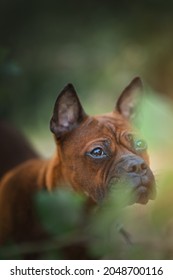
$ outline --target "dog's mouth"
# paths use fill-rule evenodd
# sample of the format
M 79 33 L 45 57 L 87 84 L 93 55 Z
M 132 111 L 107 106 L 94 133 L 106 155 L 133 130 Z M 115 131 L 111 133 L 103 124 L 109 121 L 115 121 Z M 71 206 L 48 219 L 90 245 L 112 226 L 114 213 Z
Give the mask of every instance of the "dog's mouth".
M 129 155 L 127 156 L 123 156 L 115 166 L 113 170 L 113 175 L 110 180 L 108 184 L 108 190 L 111 192 L 112 189 L 116 191 L 124 192 L 127 197 L 127 203 L 128 205 L 136 203 L 143 204 L 147 204 L 149 200 L 154 200 L 156 196 L 156 188 L 155 179 L 153 174 L 150 168 L 140 156 Z
M 141 186 L 139 187 L 138 187 L 135 195 L 136 197 L 136 202 L 138 203 L 145 204 L 149 201 L 149 197 L 147 189 L 145 186 Z
M 145 204 L 147 204 L 149 200 L 154 200 L 156 196 L 156 190 L 155 186 L 153 186 L 150 188 L 149 188 L 146 186 L 140 185 L 142 186 L 138 186 L 135 191 L 134 196 L 134 203 Z
M 115 194 L 119 192 L 120 191 L 126 195 L 126 200 L 128 205 L 131 205 L 135 203 L 143 204 L 147 204 L 149 200 L 154 200 L 156 196 L 156 186 L 154 177 L 152 173 L 151 173 L 149 177 L 146 178 L 146 175 L 143 180 L 143 178 L 139 176 L 135 176 L 130 178 L 126 177 L 127 178 L 123 177 L 118 179 L 117 177 L 112 179 L 109 185 L 109 191 L 111 192 L 112 190 L 115 191 Z

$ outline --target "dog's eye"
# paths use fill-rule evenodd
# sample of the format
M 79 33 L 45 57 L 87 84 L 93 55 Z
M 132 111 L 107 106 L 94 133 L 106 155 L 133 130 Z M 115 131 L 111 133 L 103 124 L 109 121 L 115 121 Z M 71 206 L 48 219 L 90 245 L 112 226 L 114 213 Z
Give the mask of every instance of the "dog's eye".
M 134 143 L 134 147 L 136 151 L 141 152 L 147 149 L 147 143 L 142 139 L 137 139 L 139 140 L 135 140 Z
M 106 156 L 106 154 L 103 150 L 102 148 L 98 147 L 96 148 L 95 148 L 90 152 L 89 153 L 90 156 L 94 158 L 98 158 L 96 159 L 100 158 L 100 159 Z

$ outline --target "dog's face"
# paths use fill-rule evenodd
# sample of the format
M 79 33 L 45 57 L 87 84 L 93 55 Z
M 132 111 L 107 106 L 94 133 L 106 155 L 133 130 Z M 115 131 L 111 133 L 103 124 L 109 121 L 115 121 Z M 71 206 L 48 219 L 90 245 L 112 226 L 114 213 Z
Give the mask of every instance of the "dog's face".
M 106 195 L 113 185 L 127 185 L 135 195 L 135 202 L 145 204 L 150 199 L 154 199 L 155 195 L 155 182 L 153 174 L 149 166 L 149 161 L 147 151 L 147 144 L 138 134 L 134 129 L 131 122 L 136 110 L 137 104 L 139 100 L 142 85 L 140 79 L 136 77 L 123 92 L 120 96 L 116 104 L 114 112 L 98 116 L 89 116 L 84 112 L 73 86 L 69 85 L 61 92 L 55 104 L 53 116 L 50 125 L 51 130 L 55 135 L 58 146 L 58 152 L 62 166 L 63 174 L 64 178 L 70 183 L 75 190 L 84 192 L 97 202 L 101 201 Z

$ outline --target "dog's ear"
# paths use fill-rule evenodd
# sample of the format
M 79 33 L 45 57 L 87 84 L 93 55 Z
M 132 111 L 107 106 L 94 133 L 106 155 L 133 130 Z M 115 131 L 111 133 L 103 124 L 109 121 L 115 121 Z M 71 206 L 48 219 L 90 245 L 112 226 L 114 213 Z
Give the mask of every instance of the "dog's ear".
M 141 99 L 143 88 L 142 82 L 140 78 L 139 77 L 135 77 L 131 82 L 124 90 L 121 94 L 117 102 L 116 107 L 115 109 L 128 120 L 133 120 L 136 114 L 137 109 L 139 105 Z
M 59 138 L 65 133 L 70 131 L 74 128 L 78 126 L 87 115 L 85 113 L 80 102 L 76 92 L 72 84 L 68 84 L 62 91 L 59 95 L 55 103 L 53 114 L 53 115 L 50 122 L 50 130 L 54 133 L 57 138 Z

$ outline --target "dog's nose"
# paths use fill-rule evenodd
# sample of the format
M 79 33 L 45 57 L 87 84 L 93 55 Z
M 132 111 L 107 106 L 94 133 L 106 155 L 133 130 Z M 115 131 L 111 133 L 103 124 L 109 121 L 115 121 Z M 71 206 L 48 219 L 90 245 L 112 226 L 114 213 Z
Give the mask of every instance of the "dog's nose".
M 134 159 L 130 159 L 126 167 L 126 172 L 130 173 L 145 174 L 147 170 L 147 166 L 145 162 L 142 158 L 132 158 Z

